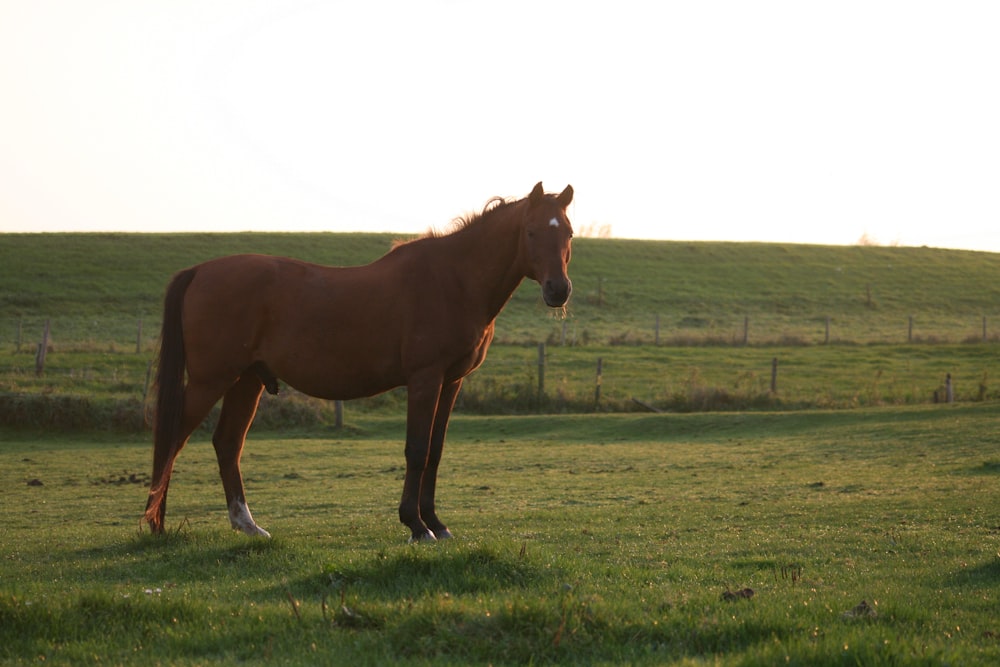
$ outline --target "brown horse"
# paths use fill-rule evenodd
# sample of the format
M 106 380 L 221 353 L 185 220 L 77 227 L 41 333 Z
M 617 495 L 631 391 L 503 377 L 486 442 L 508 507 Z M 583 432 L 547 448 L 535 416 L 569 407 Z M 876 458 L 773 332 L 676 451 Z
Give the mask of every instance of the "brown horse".
M 377 261 L 361 267 L 327 267 L 286 258 L 241 254 L 208 261 L 175 274 L 166 291 L 159 357 L 152 483 L 144 517 L 155 534 L 163 531 L 168 487 L 175 459 L 189 437 L 221 397 L 224 401 L 213 438 L 232 527 L 251 535 L 270 536 L 253 519 L 247 506 L 240 464 L 243 445 L 264 389 L 276 394 L 279 379 L 307 394 L 328 399 L 350 399 L 374 395 L 404 384 L 409 392 L 405 446 L 406 472 L 398 515 L 417 541 L 452 536 L 435 512 L 436 478 L 450 415 L 464 378 L 482 363 L 494 334 L 494 320 L 525 276 L 538 282 L 546 305 L 561 308 L 570 297 L 571 283 L 567 275 L 572 233 L 566 210 L 574 194 L 570 185 L 559 195 L 545 194 L 539 182 L 527 197 L 516 201 L 492 200 L 480 215 L 468 217 L 455 232 L 399 244 Z

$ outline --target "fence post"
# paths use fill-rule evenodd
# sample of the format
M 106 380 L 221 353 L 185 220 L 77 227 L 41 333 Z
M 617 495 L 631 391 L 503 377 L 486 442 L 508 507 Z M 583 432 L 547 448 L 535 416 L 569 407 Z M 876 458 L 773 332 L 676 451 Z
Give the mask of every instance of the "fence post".
M 537 397 L 540 405 L 544 395 L 545 367 L 545 342 L 538 343 L 538 380 Z
M 42 341 L 39 343 L 36 355 L 36 375 L 40 377 L 43 373 L 50 334 L 50 321 L 47 319 L 44 326 Z
M 598 356 L 597 363 L 595 391 L 595 399 L 594 406 L 595 411 L 599 409 L 602 380 L 602 358 Z
M 777 394 L 777 384 L 778 362 L 778 358 L 774 357 L 772 360 L 771 379 L 771 385 L 770 389 L 772 394 Z
M 749 333 L 749 317 L 747 314 L 744 319 L 743 344 L 745 347 L 748 343 Z
M 334 400 L 335 418 L 335 428 L 339 429 L 343 427 L 344 423 L 343 412 L 344 414 L 344 406 L 342 400 Z
M 953 387 L 951 374 L 947 372 L 945 383 L 945 397 L 946 403 L 953 403 L 954 397 Z

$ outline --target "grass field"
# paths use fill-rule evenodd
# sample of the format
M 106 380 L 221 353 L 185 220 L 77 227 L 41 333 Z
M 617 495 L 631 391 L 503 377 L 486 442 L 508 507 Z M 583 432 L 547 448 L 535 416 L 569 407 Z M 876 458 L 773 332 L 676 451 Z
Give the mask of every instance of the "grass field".
M 201 438 L 181 454 L 173 485 L 165 539 L 137 534 L 150 455 L 147 439 L 4 430 L 0 466 L 0 661 L 6 664 L 162 663 L 383 664 L 713 664 L 884 665 L 995 664 L 1000 657 L 1000 462 L 996 405 L 981 405 L 801 412 L 461 418 L 454 423 L 439 488 L 439 508 L 458 538 L 433 545 L 408 545 L 394 514 L 402 477 L 401 419 L 372 417 L 343 432 L 253 435 L 244 458 L 250 504 L 258 521 L 276 536 L 272 541 L 252 540 L 229 530 L 211 446 Z
M 200 430 L 178 461 L 163 539 L 139 533 L 148 488 L 152 446 L 142 416 L 164 285 L 174 271 L 213 256 L 262 251 L 331 264 L 371 262 L 389 248 L 391 236 L 357 234 L 58 235 L 0 235 L 0 664 L 556 664 L 883 665 L 996 664 L 1000 657 L 1000 463 L 996 341 L 1000 312 L 1000 255 L 919 248 L 829 247 L 577 239 L 570 271 L 576 292 L 564 318 L 541 306 L 536 284 L 523 284 L 497 322 L 497 343 L 460 395 L 439 483 L 439 509 L 458 539 L 409 547 L 395 513 L 402 482 L 405 389 L 346 404 L 346 428 L 332 428 L 332 405 L 291 392 L 265 398 L 243 460 L 250 505 L 274 540 L 252 540 L 229 530 L 208 428 Z M 33 353 L 44 321 L 51 322 L 52 344 L 42 376 L 35 376 Z M 950 374 L 956 404 L 934 404 Z M 545 342 L 544 389 L 539 393 L 538 348 Z M 596 360 L 603 362 L 598 402 Z

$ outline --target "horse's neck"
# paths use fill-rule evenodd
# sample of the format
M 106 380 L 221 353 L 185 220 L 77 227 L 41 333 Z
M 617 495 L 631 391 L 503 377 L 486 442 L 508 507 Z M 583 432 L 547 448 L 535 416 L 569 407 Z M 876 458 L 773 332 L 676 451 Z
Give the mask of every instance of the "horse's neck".
M 510 214 L 505 219 L 481 220 L 459 233 L 445 238 L 454 244 L 454 264 L 463 277 L 463 289 L 470 299 L 483 307 L 484 315 L 490 322 L 497 316 L 525 276 L 519 257 L 520 241 L 520 226 Z

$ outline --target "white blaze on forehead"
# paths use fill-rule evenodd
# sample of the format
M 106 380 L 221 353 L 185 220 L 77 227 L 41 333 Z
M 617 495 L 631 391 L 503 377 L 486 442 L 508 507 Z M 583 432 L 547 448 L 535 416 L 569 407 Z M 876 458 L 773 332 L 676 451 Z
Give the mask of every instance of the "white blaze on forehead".
M 558 219 L 557 218 L 553 218 L 549 221 L 549 225 L 552 227 L 559 227 L 560 223 Z

